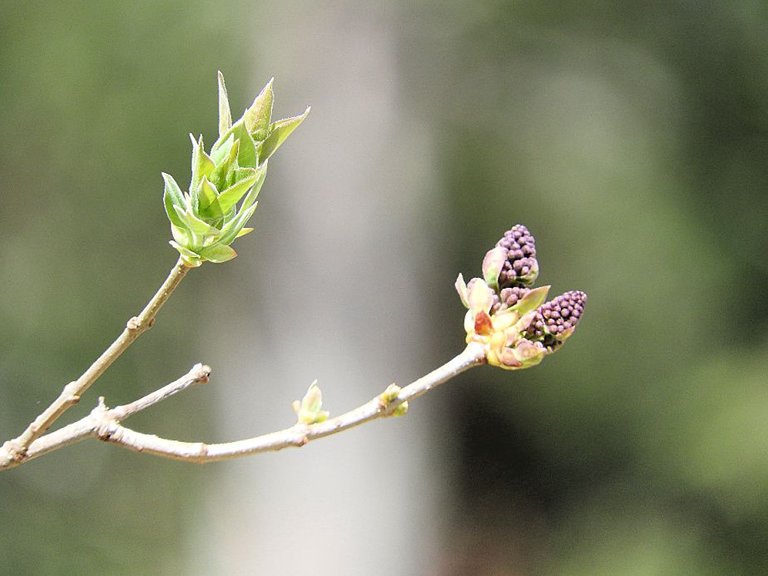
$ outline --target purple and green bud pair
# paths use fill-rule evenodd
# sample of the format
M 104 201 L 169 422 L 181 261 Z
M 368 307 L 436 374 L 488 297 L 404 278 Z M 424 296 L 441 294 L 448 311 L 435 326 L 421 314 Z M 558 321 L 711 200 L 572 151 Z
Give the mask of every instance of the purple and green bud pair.
M 266 176 L 268 160 L 309 113 L 309 108 L 301 115 L 273 122 L 271 118 L 274 97 L 271 80 L 240 118 L 233 123 L 223 75 L 218 73 L 219 98 L 219 136 L 209 153 L 205 152 L 202 136 L 196 140 L 192 134 L 192 175 L 188 191 L 183 191 L 172 176 L 164 173 L 164 206 L 171 225 L 173 239 L 169 242 L 179 253 L 186 266 L 195 267 L 206 261 L 217 263 L 228 261 L 237 255 L 230 245 L 237 238 L 254 230 L 245 226 L 255 211 L 257 204 L 256 200 Z
M 546 302 L 549 286 L 532 288 L 539 272 L 534 238 L 525 226 L 517 225 L 506 232 L 493 249 L 487 252 L 482 264 L 483 278 L 473 278 L 466 284 L 461 273 L 455 284 L 462 302 L 468 309 L 464 324 L 468 342 L 479 342 L 485 346 L 487 363 L 507 369 L 523 369 L 537 364 L 547 355 L 559 349 L 575 329 L 583 314 L 587 296 L 582 291 L 570 291 Z

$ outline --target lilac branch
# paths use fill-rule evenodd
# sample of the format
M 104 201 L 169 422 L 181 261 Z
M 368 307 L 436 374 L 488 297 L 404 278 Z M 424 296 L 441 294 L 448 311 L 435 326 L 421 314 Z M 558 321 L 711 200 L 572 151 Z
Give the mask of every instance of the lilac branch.
M 98 406 L 86 417 L 34 441 L 29 447 L 23 460 L 0 463 L 0 471 L 89 438 L 96 438 L 134 451 L 187 462 L 204 463 L 243 457 L 259 453 L 279 450 L 290 447 L 301 447 L 314 440 L 339 433 L 370 421 L 402 413 L 406 403 L 426 393 L 469 369 L 486 363 L 485 350 L 480 344 L 470 343 L 463 352 L 433 371 L 402 388 L 390 386 L 381 394 L 362 405 L 336 417 L 312 424 L 298 423 L 282 430 L 246 439 L 224 443 L 183 442 L 138 432 L 124 426 L 122 420 L 195 384 L 207 382 L 211 370 L 200 363 L 178 380 L 134 402 L 111 409 L 106 407 L 101 398 Z

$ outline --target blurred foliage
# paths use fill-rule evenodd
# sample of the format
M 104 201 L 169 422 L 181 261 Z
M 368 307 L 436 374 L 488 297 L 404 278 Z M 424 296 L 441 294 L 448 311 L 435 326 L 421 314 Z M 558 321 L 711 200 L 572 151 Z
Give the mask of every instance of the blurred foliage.
M 437 161 L 455 201 L 449 236 L 460 259 L 446 265 L 466 271 L 499 232 L 515 222 L 524 222 L 537 237 L 542 283 L 553 283 L 553 290 L 583 289 L 591 298 L 577 336 L 545 366 L 512 378 L 490 372 L 470 376 L 476 383 L 455 409 L 465 423 L 465 513 L 478 525 L 508 525 L 493 514 L 500 509 L 523 510 L 506 536 L 514 539 L 521 524 L 543 522 L 548 526 L 527 555 L 547 558 L 537 570 L 554 574 L 765 574 L 768 569 L 768 465 L 766 338 L 762 334 L 768 315 L 763 290 L 768 273 L 763 252 L 768 242 L 768 36 L 768 7 L 762 2 L 544 3 L 485 2 L 475 11 L 455 2 L 439 14 L 437 2 L 421 2 L 412 19 L 410 52 L 439 65 L 423 76 L 424 67 L 411 67 L 411 81 L 423 95 L 423 113 L 436 115 L 443 150 Z M 509 568 L 495 572 L 491 561 L 476 565 L 473 573 L 517 574 Z M 489 395 L 497 399 L 485 409 L 465 410 Z M 493 505 L 477 505 L 477 495 L 493 495 Z M 493 430 L 487 421 L 508 423 Z
M 767 300 L 768 180 L 768 8 L 764 2 L 570 2 L 421 0 L 396 5 L 403 85 L 416 114 L 430 125 L 437 152 L 431 156 L 448 209 L 425 220 L 444 241 L 437 278 L 474 270 L 485 251 L 510 224 L 525 223 L 537 237 L 542 283 L 552 283 L 554 293 L 580 288 L 590 296 L 578 335 L 542 367 L 516 375 L 481 369 L 469 374 L 451 398 L 461 434 L 451 550 L 443 574 L 764 574 L 768 572 L 768 392 Z M 3 184 L 0 323 L 0 431 L 4 439 L 17 433 L 67 379 L 75 377 L 142 304 L 175 260 L 160 202 L 160 172 L 187 173 L 188 132 L 215 134 L 215 69 L 228 73 L 230 94 L 248 94 L 269 76 L 251 79 L 239 72 L 253 66 L 247 47 L 260 4 L 227 2 L 49 3 L 5 3 L 0 28 L 0 84 Z M 200 469 L 153 462 L 93 443 L 69 449 L 0 477 L 4 574 L 101 574 L 178 573 L 177 547 L 185 529 L 181 500 L 195 491 Z M 151 333 L 151 343 L 141 341 L 99 383 L 112 405 L 182 373 L 198 359 L 178 337 L 196 330 L 194 319 L 183 312 L 195 297 L 182 286 Z M 137 417 L 137 425 L 197 437 L 210 425 L 195 393 L 163 407 L 165 418 Z M 445 329 L 434 347 L 451 353 L 462 340 L 459 320 L 455 333 Z M 434 309 L 462 315 L 461 306 L 447 285 Z

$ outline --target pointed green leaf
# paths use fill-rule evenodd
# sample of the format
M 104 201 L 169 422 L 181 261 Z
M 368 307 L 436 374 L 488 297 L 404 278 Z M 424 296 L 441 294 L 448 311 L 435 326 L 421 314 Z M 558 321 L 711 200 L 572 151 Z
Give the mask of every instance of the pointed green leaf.
M 217 188 L 221 190 L 227 189 L 235 179 L 234 173 L 239 169 L 237 159 L 240 147 L 240 140 L 234 140 L 230 148 L 227 156 L 220 161 L 210 179 L 217 184 Z
M 221 217 L 221 212 L 214 204 L 218 198 L 218 191 L 215 186 L 206 178 L 204 178 L 200 184 L 199 201 L 199 212 L 207 216 L 216 217 Z
M 258 205 L 257 201 L 251 206 L 240 211 L 235 218 L 225 225 L 219 238 L 220 243 L 228 245 L 234 240 L 254 213 Z
M 172 225 L 179 227 L 184 227 L 183 223 L 175 211 L 173 201 L 167 189 L 164 192 L 163 197 L 164 207 L 167 215 Z
M 249 167 L 257 167 L 256 156 L 256 148 L 253 139 L 245 126 L 243 118 L 240 118 L 224 135 L 225 139 L 218 139 L 223 142 L 232 137 L 236 140 L 240 140 L 240 146 L 237 159 L 240 166 Z M 218 166 L 220 160 L 216 159 L 225 157 L 219 153 L 219 145 L 217 141 L 212 150 L 211 155 Z
M 161 173 L 165 183 L 163 200 L 165 209 L 168 217 L 172 224 L 183 228 L 184 224 L 179 218 L 174 207 L 184 210 L 185 204 L 183 194 L 172 176 L 165 173 Z
M 248 193 L 240 206 L 240 211 L 250 208 L 255 203 L 266 177 L 267 165 L 265 162 L 259 169 L 257 174 L 257 178 L 253 186 Z
M 243 119 L 247 130 L 253 137 L 257 141 L 262 141 L 267 137 L 272 113 L 274 96 L 272 87 L 274 79 L 273 77 L 267 84 L 244 114 Z
M 266 170 L 266 164 L 258 166 L 258 168 L 254 168 L 250 167 L 242 168 L 239 167 L 234 170 L 233 175 L 234 181 L 238 181 L 241 179 L 248 177 L 256 171 Z
M 298 116 L 280 120 L 272 124 L 269 129 L 269 134 L 260 147 L 259 152 L 259 162 L 261 163 L 267 160 L 282 144 L 293 131 L 300 125 L 312 109 L 308 107 L 304 113 Z
M 221 231 L 207 223 L 195 215 L 188 209 L 184 210 L 174 207 L 179 217 L 191 232 L 199 236 L 214 235 L 218 235 Z
M 219 110 L 219 134 L 220 136 L 232 127 L 232 119 L 228 97 L 223 75 L 221 71 L 218 71 L 218 88 Z
M 237 158 L 238 165 L 241 167 L 246 167 L 257 168 L 257 155 L 255 142 L 243 123 L 241 119 L 233 128 L 233 133 L 240 142 Z
M 223 263 L 236 257 L 237 253 L 228 245 L 218 243 L 211 246 L 203 248 L 200 252 L 200 256 L 204 259 L 214 263 Z
M 165 190 L 169 195 L 173 205 L 181 207 L 185 207 L 184 196 L 179 186 L 171 175 L 166 173 L 162 173 L 165 185 Z
M 235 140 L 234 136 L 229 130 L 225 138 L 221 138 L 212 146 L 210 157 L 217 166 L 230 154 L 231 148 L 234 144 Z
M 531 311 L 536 309 L 543 304 L 546 299 L 550 286 L 543 286 L 531 290 L 516 304 L 510 309 L 517 311 L 521 316 L 526 314 Z
M 242 178 L 250 182 L 249 188 L 246 188 L 247 194 L 241 205 L 240 210 L 249 208 L 256 200 L 266 177 L 267 164 L 263 164 L 258 170 L 248 169 L 241 169 L 237 171 L 237 176 Z M 225 193 L 230 195 L 229 189 L 222 193 L 219 200 L 222 210 L 225 214 L 231 210 L 242 197 L 243 193 L 238 194 L 238 190 L 233 190 L 230 197 L 223 198 Z
M 192 170 L 192 187 L 196 187 L 203 178 L 210 178 L 216 167 L 215 163 L 205 151 L 202 136 L 200 136 L 199 141 L 193 141 Z
M 239 238 L 253 232 L 254 228 L 249 227 L 245 227 L 240 230 L 236 236 L 236 238 Z
M 227 212 L 240 201 L 257 181 L 259 174 L 256 170 L 251 169 L 251 174 L 241 179 L 233 185 L 222 192 L 218 198 L 218 209 L 223 213 Z
M 172 224 L 171 229 L 172 235 L 175 241 L 181 245 L 185 246 L 189 245 L 191 240 L 190 236 L 190 232 L 185 225 L 181 227 Z

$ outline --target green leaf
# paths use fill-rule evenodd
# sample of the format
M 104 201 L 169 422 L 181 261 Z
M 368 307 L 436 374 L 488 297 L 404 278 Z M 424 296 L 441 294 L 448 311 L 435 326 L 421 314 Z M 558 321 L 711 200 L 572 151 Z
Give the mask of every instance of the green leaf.
M 161 173 L 165 183 L 164 188 L 164 206 L 168 217 L 172 224 L 183 228 L 185 227 L 182 221 L 178 216 L 174 208 L 185 209 L 185 203 L 183 194 L 173 177 L 165 173 Z
M 251 174 L 241 179 L 233 185 L 222 192 L 218 197 L 218 208 L 222 214 L 227 212 L 240 201 L 257 181 L 259 174 L 256 170 L 250 168 Z
M 536 309 L 545 302 L 550 286 L 543 286 L 531 290 L 516 304 L 510 309 L 517 311 L 521 316 L 526 314 L 531 311 Z
M 185 205 L 183 193 L 173 177 L 166 173 L 162 173 L 165 185 L 165 190 L 169 195 L 174 206 L 184 207 Z
M 237 158 L 240 166 L 251 167 L 257 167 L 257 158 L 255 144 L 250 134 L 245 126 L 244 119 L 240 118 L 224 135 L 227 139 L 231 136 L 236 140 L 241 141 Z M 216 143 L 213 148 L 211 154 L 218 166 L 219 162 L 216 160 L 219 151 Z M 222 160 L 225 157 L 221 156 Z
M 256 210 L 258 203 L 256 201 L 252 206 L 240 210 L 236 217 L 225 225 L 222 230 L 218 241 L 223 244 L 229 245 L 237 236 Z
M 190 136 L 193 145 L 192 162 L 192 170 L 191 189 L 196 189 L 203 178 L 209 178 L 214 171 L 216 166 L 212 159 L 205 153 L 202 135 L 197 142 L 191 133 Z
M 213 161 L 217 166 L 230 154 L 232 146 L 234 145 L 235 141 L 234 135 L 229 130 L 225 138 L 219 138 L 212 148 L 210 156 Z
M 218 81 L 218 90 L 219 112 L 219 134 L 220 136 L 230 129 L 232 125 L 232 119 L 228 97 L 223 74 L 219 70 L 217 75 Z
M 239 167 L 234 170 L 233 175 L 234 180 L 237 181 L 243 178 L 249 177 L 255 170 L 266 170 L 266 164 L 264 164 L 259 166 L 259 167 L 255 169 L 250 167 L 241 168 Z
M 236 257 L 237 255 L 236 251 L 229 246 L 224 244 L 217 243 L 211 246 L 203 248 L 200 252 L 200 256 L 204 259 L 216 263 L 223 263 Z
M 209 182 L 207 178 L 204 177 L 200 185 L 199 202 L 199 213 L 213 218 L 217 218 L 222 216 L 221 212 L 216 204 L 219 195 L 215 185 Z
M 175 225 L 171 225 L 171 229 L 172 235 L 175 241 L 183 246 L 188 246 L 191 242 L 190 236 L 191 232 L 185 227 L 180 227 Z
M 174 226 L 183 228 L 184 224 L 178 216 L 175 210 L 175 207 L 169 194 L 165 189 L 163 197 L 164 207 L 167 215 L 172 225 Z
M 233 174 L 239 169 L 237 159 L 240 147 L 240 140 L 234 140 L 232 145 L 229 149 L 227 157 L 223 158 L 216 168 L 211 179 L 217 184 L 217 188 L 223 190 L 228 188 L 234 178 Z
M 274 96 L 272 87 L 274 79 L 273 77 L 256 98 L 250 107 L 245 112 L 243 118 L 246 129 L 256 141 L 262 141 L 267 137 L 272 113 Z
M 168 242 L 179 252 L 186 265 L 192 267 L 197 267 L 201 265 L 202 261 L 199 255 L 183 246 L 172 240 Z
M 266 161 L 282 144 L 293 131 L 300 125 L 312 109 L 308 107 L 304 113 L 298 116 L 293 117 L 277 121 L 270 126 L 268 136 L 261 145 L 259 149 L 259 163 Z
M 254 228 L 249 227 L 245 227 L 240 230 L 236 236 L 236 238 L 239 238 L 253 232 Z
M 250 208 L 255 203 L 266 177 L 267 165 L 265 162 L 259 169 L 256 181 L 242 202 L 239 209 L 241 212 Z
M 233 128 L 233 132 L 235 136 L 240 142 L 237 158 L 238 165 L 241 167 L 250 167 L 255 168 L 258 166 L 257 159 L 257 154 L 254 140 L 246 128 L 244 123 L 241 119 Z
M 176 213 L 190 231 L 199 236 L 205 236 L 218 235 L 221 231 L 207 223 L 195 215 L 188 209 L 182 210 L 175 206 Z

